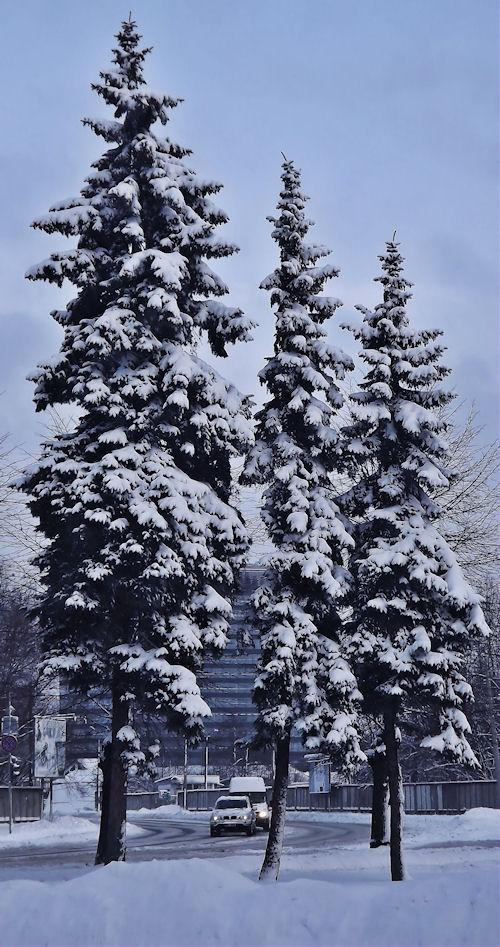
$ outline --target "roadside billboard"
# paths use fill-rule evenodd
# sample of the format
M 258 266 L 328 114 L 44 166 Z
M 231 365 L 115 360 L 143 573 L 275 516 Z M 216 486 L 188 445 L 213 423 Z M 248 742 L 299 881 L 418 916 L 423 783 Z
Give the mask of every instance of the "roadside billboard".
M 323 792 L 328 793 L 330 789 L 330 763 L 323 761 L 317 761 L 309 763 L 309 791 L 312 793 L 318 793 Z
M 40 778 L 45 777 L 54 778 L 64 775 L 65 764 L 66 718 L 52 715 L 35 716 L 35 765 L 34 776 Z

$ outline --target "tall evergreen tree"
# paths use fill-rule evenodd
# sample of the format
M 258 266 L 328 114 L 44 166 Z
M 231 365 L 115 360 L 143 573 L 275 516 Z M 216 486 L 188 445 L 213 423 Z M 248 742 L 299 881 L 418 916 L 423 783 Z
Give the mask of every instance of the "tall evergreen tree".
M 368 369 L 360 391 L 352 395 L 353 424 L 345 430 L 344 456 L 351 458 L 351 471 L 356 483 L 347 495 L 344 508 L 355 521 L 355 545 L 350 564 L 354 582 L 351 646 L 359 683 L 368 709 L 383 716 L 383 733 L 389 782 L 391 818 L 391 867 L 393 880 L 404 879 L 401 843 L 402 783 L 398 755 L 400 713 L 410 703 L 424 704 L 434 711 L 437 732 L 426 735 L 421 744 L 472 766 L 476 760 L 466 737 L 470 728 L 462 707 L 473 694 L 461 671 L 462 657 L 470 636 L 488 633 L 479 598 L 466 583 L 455 556 L 439 532 L 440 509 L 433 496 L 447 481 L 446 463 L 448 452 L 445 421 L 439 409 L 453 397 L 440 383 L 450 371 L 440 363 L 442 352 L 438 330 L 412 331 L 406 309 L 411 287 L 403 272 L 403 259 L 393 236 L 381 258 L 382 275 L 375 279 L 383 285 L 383 301 L 371 311 L 362 307 L 363 324 L 350 328 L 363 347 L 360 354 Z
M 79 239 L 75 248 L 55 253 L 26 275 L 61 285 L 67 278 L 78 291 L 65 310 L 52 314 L 65 333 L 58 356 L 34 373 L 36 410 L 67 403 L 78 408 L 74 431 L 58 433 L 45 444 L 42 459 L 27 472 L 23 485 L 47 542 L 38 559 L 45 588 L 39 610 L 44 639 L 45 669 L 67 673 L 76 689 L 107 681 L 112 699 L 112 735 L 104 756 L 103 810 L 96 862 L 123 859 L 127 765 L 145 762 L 132 716 L 141 709 L 161 715 L 194 738 L 209 712 L 194 676 L 206 649 L 220 650 L 225 644 L 234 574 L 247 545 L 241 518 L 230 505 L 230 457 L 249 448 L 249 409 L 241 395 L 196 354 L 198 339 L 206 334 L 213 353 L 224 356 L 228 343 L 249 339 L 250 324 L 240 311 L 219 301 L 228 290 L 207 261 L 232 254 L 236 248 L 217 239 L 216 228 L 228 219 L 210 200 L 221 185 L 197 177 L 186 162 L 189 151 L 159 134 L 154 123 L 166 124 L 178 100 L 148 88 L 142 73 L 146 53 L 131 17 L 118 32 L 113 64 L 92 88 L 114 111 L 114 119 L 83 120 L 111 146 L 94 164 L 79 197 L 57 205 L 33 226 Z
M 282 186 L 272 235 L 280 250 L 280 265 L 260 286 L 271 291 L 271 303 L 276 313 L 274 353 L 258 376 L 271 397 L 257 416 L 256 442 L 247 459 L 244 478 L 247 483 L 265 484 L 263 517 L 276 550 L 270 559 L 263 583 L 255 595 L 255 620 L 260 633 L 261 651 L 254 691 L 260 738 L 275 745 L 276 764 L 270 833 L 261 877 L 278 876 L 284 827 L 290 739 L 292 724 L 302 734 L 306 747 L 343 755 L 347 762 L 361 758 L 355 728 L 357 690 L 353 676 L 339 646 L 340 619 L 338 614 L 349 583 L 343 560 L 352 541 L 334 499 L 330 476 L 337 464 L 337 438 L 333 421 L 343 399 L 337 383 L 353 365 L 349 357 L 329 344 L 322 324 L 335 313 L 340 301 L 320 294 L 327 279 L 339 275 L 335 265 L 317 263 L 330 252 L 325 247 L 304 242 L 312 222 L 306 218 L 300 175 L 290 160 L 283 160 Z

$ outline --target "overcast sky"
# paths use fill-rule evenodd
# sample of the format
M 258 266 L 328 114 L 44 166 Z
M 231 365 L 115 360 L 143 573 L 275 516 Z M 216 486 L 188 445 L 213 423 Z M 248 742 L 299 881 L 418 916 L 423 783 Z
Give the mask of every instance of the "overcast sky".
M 218 267 L 231 288 L 231 302 L 242 306 L 259 325 L 253 345 L 240 346 L 221 367 L 246 392 L 257 392 L 256 374 L 272 347 L 272 319 L 266 294 L 257 287 L 278 260 L 266 216 L 274 212 L 279 186 L 281 150 L 302 169 L 310 216 L 317 222 L 310 239 L 328 244 L 342 273 L 328 288 L 345 302 L 339 319 L 352 318 L 354 304 L 375 305 L 380 297 L 377 256 L 396 228 L 415 293 L 408 310 L 415 325 L 443 328 L 452 383 L 461 398 L 475 403 L 488 440 L 498 434 L 498 29 L 496 0 L 176 0 L 137 0 L 132 9 L 146 44 L 155 47 L 145 66 L 149 84 L 184 98 L 168 126 L 169 137 L 193 148 L 192 169 L 225 184 L 218 201 L 231 217 L 224 236 L 241 246 L 241 253 Z M 115 32 L 130 8 L 114 0 L 25 0 L 2 5 L 2 99 L 0 103 L 1 152 L 0 354 L 1 362 L 0 433 L 11 433 L 11 443 L 34 448 L 43 428 L 32 407 L 32 386 L 24 377 L 36 364 L 57 351 L 61 335 L 48 313 L 75 294 L 67 283 L 61 290 L 23 280 L 26 269 L 64 245 L 63 238 L 30 231 L 29 222 L 58 200 L 77 194 L 103 144 L 79 119 L 107 111 L 89 85 L 109 63 Z M 352 352 L 351 337 L 333 325 L 330 337 Z

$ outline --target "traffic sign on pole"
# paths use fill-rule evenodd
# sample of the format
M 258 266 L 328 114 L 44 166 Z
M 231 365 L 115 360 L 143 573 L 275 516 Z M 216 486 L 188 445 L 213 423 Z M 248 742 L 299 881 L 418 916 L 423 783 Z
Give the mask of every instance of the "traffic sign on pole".
M 13 753 L 16 750 L 18 742 L 15 736 L 11 734 L 7 734 L 1 738 L 1 746 L 4 751 L 9 754 Z

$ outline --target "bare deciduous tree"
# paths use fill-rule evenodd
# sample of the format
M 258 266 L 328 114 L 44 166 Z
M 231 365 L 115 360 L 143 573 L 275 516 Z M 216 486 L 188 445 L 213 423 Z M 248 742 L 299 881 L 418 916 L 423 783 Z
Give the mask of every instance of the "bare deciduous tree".
M 500 452 L 498 443 L 493 442 L 484 446 L 481 440 L 482 429 L 477 423 L 477 413 L 472 406 L 464 425 L 457 420 L 458 405 L 448 416 L 450 428 L 449 443 L 451 451 L 447 466 L 454 473 L 449 487 L 438 489 L 436 498 L 443 511 L 443 531 L 469 580 L 479 587 L 487 586 L 491 575 L 498 575 L 500 559 L 500 532 L 499 528 L 500 492 Z

